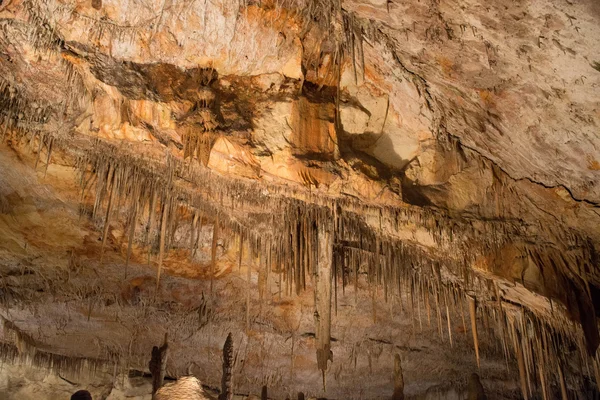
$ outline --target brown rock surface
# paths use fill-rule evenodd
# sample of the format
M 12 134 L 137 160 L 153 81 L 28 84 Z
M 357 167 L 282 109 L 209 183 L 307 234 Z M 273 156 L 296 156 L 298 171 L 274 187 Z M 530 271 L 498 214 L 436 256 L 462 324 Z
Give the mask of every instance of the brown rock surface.
M 56 398 L 84 387 L 99 399 L 149 398 L 148 363 L 152 347 L 169 332 L 167 379 L 196 375 L 214 399 L 220 381 L 221 345 L 232 331 L 234 398 L 256 395 L 266 386 L 271 398 L 295 398 L 300 391 L 309 398 L 389 398 L 393 395 L 395 355 L 402 360 L 403 398 L 467 397 L 468 377 L 476 370 L 490 398 L 591 396 L 598 392 L 600 373 L 598 318 L 600 310 L 600 9 L 596 1 L 420 0 L 139 1 L 8 0 L 0 3 L 0 293 L 4 331 L 0 335 L 0 398 Z

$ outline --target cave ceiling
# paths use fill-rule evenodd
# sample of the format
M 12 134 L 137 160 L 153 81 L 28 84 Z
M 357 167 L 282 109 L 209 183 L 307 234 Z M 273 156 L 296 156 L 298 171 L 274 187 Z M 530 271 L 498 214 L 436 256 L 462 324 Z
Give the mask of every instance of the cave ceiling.
M 100 399 L 150 398 L 149 356 L 168 333 L 167 379 L 193 375 L 203 383 L 207 398 L 216 398 L 221 384 L 223 344 L 232 351 L 231 389 L 238 396 L 258 395 L 265 386 L 271 398 L 306 397 L 342 399 L 417 398 L 463 398 L 472 386 L 468 376 L 477 372 L 489 398 L 590 398 L 600 385 L 599 329 L 600 303 L 600 5 L 599 1 L 303 0 L 0 0 L 0 316 L 5 329 L 0 334 L 0 394 L 10 399 L 57 398 L 84 386 Z

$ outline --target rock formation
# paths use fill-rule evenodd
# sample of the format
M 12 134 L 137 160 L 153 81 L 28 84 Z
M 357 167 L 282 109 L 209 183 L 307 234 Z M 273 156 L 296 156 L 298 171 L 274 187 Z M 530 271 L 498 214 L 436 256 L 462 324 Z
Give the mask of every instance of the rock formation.
M 157 391 L 152 400 L 207 400 L 209 399 L 205 394 L 198 380 L 194 377 L 182 377 L 175 382 L 167 384 Z
M 437 392 L 469 393 L 469 372 L 477 371 L 490 398 L 585 398 L 597 394 L 600 381 L 599 335 L 600 293 L 600 8 L 596 0 L 527 2 L 468 0 L 281 0 L 141 1 L 5 0 L 0 3 L 0 295 L 2 379 L 19 383 L 0 390 L 0 397 L 19 398 L 42 392 L 47 399 L 65 397 L 81 387 L 102 398 L 143 398 L 171 390 L 149 381 L 148 375 L 176 380 L 189 371 L 205 384 L 202 396 L 257 395 L 267 386 L 270 398 L 406 398 Z M 169 330 L 169 362 L 158 353 L 149 367 L 148 356 Z M 199 381 L 187 377 L 179 382 L 200 391 Z M 223 363 L 235 385 L 220 381 Z M 223 360 L 222 343 L 231 344 Z

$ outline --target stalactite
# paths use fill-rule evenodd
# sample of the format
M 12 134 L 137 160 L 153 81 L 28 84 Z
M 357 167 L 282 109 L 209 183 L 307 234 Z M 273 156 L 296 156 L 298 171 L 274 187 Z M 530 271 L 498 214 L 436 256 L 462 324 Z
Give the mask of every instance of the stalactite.
M 246 285 L 246 330 L 247 336 L 250 332 L 251 323 L 250 318 L 251 292 L 251 277 L 252 255 L 251 244 L 249 240 L 248 246 L 248 250 L 247 254 L 248 260 L 247 270 Z
M 135 226 L 136 228 L 138 210 L 139 202 L 137 199 L 137 191 L 133 197 L 133 210 L 131 211 L 131 215 L 129 223 L 129 230 L 127 251 L 125 269 L 125 279 L 127 278 L 128 272 L 128 268 L 132 250 L 133 240 L 134 242 Z
M 109 360 L 104 360 L 81 357 L 71 357 L 59 354 L 52 353 L 37 349 L 34 355 L 27 353 L 20 353 L 17 346 L 7 343 L 0 343 L 0 360 L 4 363 L 9 363 L 15 365 L 21 365 L 34 366 L 43 370 L 59 375 L 64 375 L 68 374 L 80 377 L 86 376 L 92 378 L 106 374 L 115 364 Z
M 392 400 L 404 400 L 404 385 L 403 372 L 402 368 L 400 355 L 396 353 L 394 356 L 394 391 L 392 396 Z
M 314 311 L 317 360 L 318 367 L 322 374 L 324 392 L 326 389 L 325 375 L 328 367 L 328 361 L 333 360 L 331 349 L 331 310 L 332 290 L 331 286 L 332 282 L 332 266 L 333 256 L 332 229 L 331 222 L 322 217 L 318 227 L 318 254 L 317 265 L 314 278 L 315 313 Z
M 475 351 L 478 368 L 480 368 L 479 346 L 477 329 L 476 316 L 476 299 L 469 296 L 468 301 L 469 299 L 469 311 L 471 322 L 471 327 L 473 338 L 474 347 Z
M 45 138 L 41 136 L 40 135 L 38 142 L 39 140 L 38 149 L 36 155 L 36 161 L 35 159 L 34 169 L 37 169 L 38 163 L 40 159 L 42 149 L 43 149 L 44 140 Z
M 598 363 L 597 356 L 594 356 L 591 360 L 593 367 L 594 375 L 596 383 L 596 387 L 600 390 L 600 369 L 598 365 Z
M 511 325 L 513 340 L 514 347 L 518 365 L 520 381 L 521 390 L 524 400 L 529 400 L 527 381 L 526 373 L 525 368 L 525 363 L 519 337 L 517 334 L 515 327 L 514 322 L 511 321 Z
M 238 272 L 242 270 L 241 269 L 243 255 L 244 235 L 242 230 L 239 235 L 239 240 L 238 259 Z
M 526 375 L 527 386 L 530 398 L 533 392 L 532 378 L 531 377 L 533 373 L 532 364 L 532 357 L 531 353 L 529 332 L 527 330 L 526 318 L 524 313 L 520 313 L 521 318 L 519 320 L 520 327 L 519 329 L 521 334 L 520 337 L 520 344 L 522 348 Z
M 411 311 L 411 322 L 414 329 L 414 317 L 415 313 L 414 304 L 414 296 L 415 298 L 414 289 L 414 275 L 410 277 L 409 285 L 410 291 Z
M 442 318 L 441 313 L 441 308 L 439 298 L 439 292 L 437 287 L 436 285 L 435 291 L 435 295 L 434 295 L 436 302 L 437 321 L 438 329 L 438 333 L 443 342 L 444 341 L 443 328 Z
M 177 201 L 170 201 L 170 209 L 168 214 L 167 231 L 165 250 L 167 253 L 171 250 L 175 236 L 179 223 L 181 212 L 177 203 Z
M 198 212 L 194 211 L 191 219 L 190 234 L 190 250 L 189 248 L 190 256 L 190 263 L 193 263 L 194 259 L 194 255 L 195 245 L 197 241 L 196 235 L 197 231 L 196 226 L 197 226 L 198 216 Z
M 539 339 L 537 340 L 538 366 L 538 371 L 540 379 L 540 383 L 542 391 L 542 396 L 543 400 L 549 400 L 547 389 L 545 373 L 545 361 L 542 355 L 543 354 L 541 345 Z
M 156 207 L 156 203 L 158 191 L 151 188 L 151 200 L 149 205 L 148 214 L 148 219 L 146 229 L 145 245 L 149 245 L 150 238 L 152 237 L 153 224 Z
M 449 339 L 451 347 L 453 347 L 453 343 L 452 330 L 450 316 L 450 312 L 449 308 L 447 295 L 445 291 L 444 290 L 444 294 L 446 309 L 446 315 L 448 331 Z
M 109 198 L 107 207 L 106 212 L 106 216 L 104 222 L 104 227 L 102 239 L 102 243 L 100 257 L 100 261 L 102 262 L 103 255 L 108 235 L 108 232 L 110 223 L 110 219 L 112 208 L 113 199 L 116 191 L 117 181 L 117 173 L 113 170 L 112 178 L 112 182 L 110 183 L 110 187 Z
M 561 394 L 561 400 L 568 400 L 568 396 L 567 392 L 565 379 L 561 365 L 558 362 L 557 366 L 558 378 L 560 386 Z
M 425 302 L 426 304 L 427 313 L 428 327 L 431 327 L 431 316 L 430 297 L 429 287 L 428 286 L 426 290 L 423 290 Z
M 216 273 L 216 256 L 218 239 L 219 231 L 219 213 L 216 216 L 215 222 L 213 226 L 213 230 L 211 250 L 211 259 L 210 282 L 210 289 L 211 293 L 214 293 L 213 284 L 214 286 L 214 277 Z
M 261 241 L 259 254 L 258 277 L 258 282 L 257 280 L 258 285 L 259 305 L 260 309 L 259 310 L 259 316 L 262 312 L 262 309 L 265 295 L 266 285 L 266 256 L 265 245 L 264 241 Z
M 196 256 L 197 250 L 200 246 L 202 229 L 203 227 L 203 221 L 204 213 L 202 212 L 201 211 L 198 219 L 196 240 L 194 247 L 194 257 Z
M 159 247 L 159 251 L 157 269 L 156 286 L 157 294 L 160 286 L 160 281 L 164 256 L 165 243 L 167 228 L 168 217 L 169 209 L 169 205 L 170 199 L 166 198 L 163 200 L 162 211 L 161 224 L 160 228 Z
M 421 296 L 417 296 L 417 312 L 419 324 L 419 328 L 422 333 L 423 330 L 422 320 L 421 309 Z

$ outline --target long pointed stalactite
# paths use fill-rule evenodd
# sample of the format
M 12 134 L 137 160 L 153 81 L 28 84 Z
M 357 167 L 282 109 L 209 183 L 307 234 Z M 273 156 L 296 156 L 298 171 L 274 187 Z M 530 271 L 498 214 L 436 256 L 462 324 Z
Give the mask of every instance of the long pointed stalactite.
M 333 354 L 331 349 L 332 289 L 333 251 L 333 224 L 325 220 L 317 226 L 317 233 L 316 238 L 317 244 L 316 248 L 317 252 L 315 256 L 317 260 L 316 270 L 314 272 L 314 280 L 315 312 L 314 310 L 317 365 L 322 374 L 323 380 L 323 388 L 326 392 L 326 375 L 329 361 L 333 361 Z
M 480 367 L 479 343 L 477 325 L 476 311 L 477 307 L 475 298 L 469 297 L 469 313 L 471 321 L 471 328 L 476 358 L 477 362 L 477 366 Z

